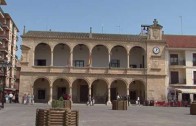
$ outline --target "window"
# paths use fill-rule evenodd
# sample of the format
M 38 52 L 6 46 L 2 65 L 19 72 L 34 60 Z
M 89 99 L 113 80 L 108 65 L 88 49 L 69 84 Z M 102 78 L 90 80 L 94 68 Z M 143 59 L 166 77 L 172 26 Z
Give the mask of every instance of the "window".
M 110 66 L 111 67 L 120 67 L 120 60 L 113 59 L 112 61 L 111 59 Z
M 170 54 L 170 64 L 173 65 L 178 65 L 178 54 Z
M 172 84 L 178 84 L 179 82 L 179 73 L 176 71 L 171 71 L 171 77 L 170 75 L 171 83 Z
M 40 89 L 39 91 L 38 89 L 38 99 L 43 99 L 41 100 L 45 99 L 45 90 L 44 89 Z
M 37 66 L 46 66 L 46 60 L 44 59 L 38 59 L 37 62 Z
M 196 84 L 196 71 L 194 71 L 193 74 L 193 83 Z
M 75 62 L 75 67 L 84 67 L 84 60 L 75 60 L 75 61 L 74 64 Z
M 193 53 L 193 66 L 196 66 L 196 53 Z

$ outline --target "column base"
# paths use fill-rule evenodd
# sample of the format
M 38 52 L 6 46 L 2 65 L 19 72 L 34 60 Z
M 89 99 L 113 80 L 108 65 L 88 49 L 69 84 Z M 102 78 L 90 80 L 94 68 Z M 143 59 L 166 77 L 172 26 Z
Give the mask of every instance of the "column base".
M 109 106 L 113 105 L 112 104 L 111 101 L 107 101 L 106 105 Z
M 48 100 L 48 105 L 52 105 L 52 100 L 50 100 L 49 102 Z

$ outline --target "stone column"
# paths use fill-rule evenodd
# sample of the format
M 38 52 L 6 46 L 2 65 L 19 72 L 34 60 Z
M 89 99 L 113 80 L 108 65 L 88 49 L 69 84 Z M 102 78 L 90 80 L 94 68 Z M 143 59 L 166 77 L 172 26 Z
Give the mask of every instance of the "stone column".
M 110 65 L 111 62 L 111 54 L 110 52 L 108 56 L 109 62 L 110 63 L 108 64 L 110 69 L 111 65 L 110 67 L 111 63 Z
M 71 68 L 73 65 L 73 52 L 70 52 L 70 64 L 69 64 Z
M 192 94 L 190 94 L 190 96 L 191 104 L 194 100 L 194 95 Z
M 32 66 L 35 66 L 35 56 L 34 58 L 35 54 L 35 51 L 33 51 L 32 62 Z M 30 59 L 29 57 L 28 59 Z
M 91 93 L 91 86 L 89 86 L 89 94 L 92 98 Z
M 127 69 L 129 69 L 129 52 L 127 55 Z
M 69 90 L 69 94 L 71 98 L 70 99 L 71 102 L 73 102 L 72 99 L 73 95 L 72 97 L 72 87 L 70 87 Z
M 182 101 L 182 93 L 178 93 L 178 101 Z
M 51 51 L 51 65 L 49 66 L 53 66 L 53 51 Z
M 107 105 L 111 105 L 111 99 L 110 96 L 111 98 L 110 93 L 110 88 L 108 88 L 108 98 Z
M 50 92 L 48 104 L 51 105 L 52 102 L 53 90 L 52 86 L 50 86 Z

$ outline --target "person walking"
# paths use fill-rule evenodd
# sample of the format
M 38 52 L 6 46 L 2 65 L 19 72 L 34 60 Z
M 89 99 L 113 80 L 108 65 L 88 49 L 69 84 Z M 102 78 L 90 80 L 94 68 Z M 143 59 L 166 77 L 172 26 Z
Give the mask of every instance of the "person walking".
M 12 103 L 13 96 L 12 92 L 10 92 L 9 97 L 9 102 Z

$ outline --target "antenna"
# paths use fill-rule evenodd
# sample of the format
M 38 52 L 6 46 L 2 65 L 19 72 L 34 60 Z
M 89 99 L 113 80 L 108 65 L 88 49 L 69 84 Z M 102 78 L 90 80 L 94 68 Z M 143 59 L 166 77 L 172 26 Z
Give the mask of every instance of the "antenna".
M 117 25 L 119 26 L 115 26 L 119 28 L 119 35 L 120 33 L 120 25 Z
M 181 30 L 181 35 L 183 35 L 182 24 L 182 16 L 179 16 L 180 20 Z

